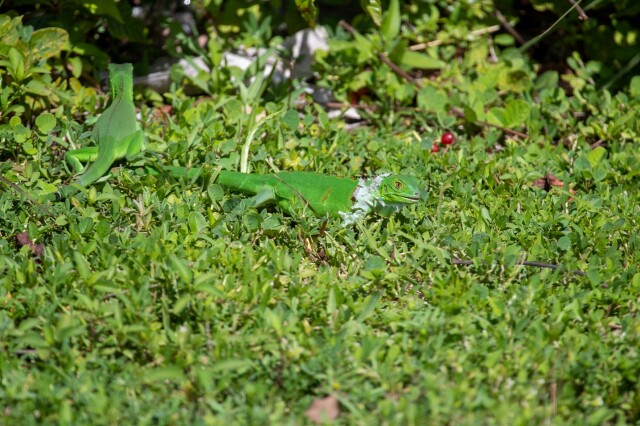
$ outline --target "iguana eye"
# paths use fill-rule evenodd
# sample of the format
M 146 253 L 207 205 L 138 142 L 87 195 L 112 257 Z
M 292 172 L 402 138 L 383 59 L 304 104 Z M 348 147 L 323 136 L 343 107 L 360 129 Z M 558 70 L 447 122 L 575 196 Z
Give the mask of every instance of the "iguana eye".
M 398 181 L 395 181 L 394 184 L 395 189 L 401 189 L 403 185 L 402 182 Z

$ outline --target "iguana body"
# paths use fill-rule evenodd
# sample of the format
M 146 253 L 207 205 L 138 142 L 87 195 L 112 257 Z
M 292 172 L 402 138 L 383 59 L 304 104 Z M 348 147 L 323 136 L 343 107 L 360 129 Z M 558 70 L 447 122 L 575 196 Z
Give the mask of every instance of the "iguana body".
M 65 157 L 76 173 L 83 173 L 75 182 L 82 186 L 88 186 L 107 173 L 114 162 L 122 158 L 130 159 L 142 150 L 144 142 L 143 133 L 136 120 L 136 112 L 133 100 L 133 69 L 131 64 L 110 64 L 109 69 L 109 82 L 111 98 L 111 104 L 101 115 L 95 124 L 92 133 L 92 138 L 97 146 L 82 148 L 67 152 Z M 85 172 L 81 161 L 95 161 Z
M 303 212 L 306 208 L 319 216 L 339 217 L 343 219 L 343 224 L 348 225 L 366 216 L 369 212 L 374 211 L 386 214 L 398 209 L 403 205 L 417 202 L 419 198 L 419 185 L 415 177 L 402 175 L 385 175 L 374 178 L 357 180 L 304 172 L 284 172 L 268 175 L 223 171 L 219 171 L 214 182 L 226 188 L 253 195 L 250 204 L 256 207 L 272 201 L 289 214 Z M 168 167 L 164 169 L 174 176 L 193 176 L 201 171 L 198 169 L 187 169 L 183 167 Z

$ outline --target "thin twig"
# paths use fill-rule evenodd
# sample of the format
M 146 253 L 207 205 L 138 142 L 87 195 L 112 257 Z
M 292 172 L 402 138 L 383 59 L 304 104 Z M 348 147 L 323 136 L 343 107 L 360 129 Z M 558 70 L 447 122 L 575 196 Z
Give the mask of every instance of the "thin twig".
M 422 87 L 421 83 L 419 82 L 407 73 L 401 69 L 394 63 L 390 60 L 388 58 L 385 53 L 379 53 L 380 60 L 390 67 L 396 74 L 413 84 L 417 89 L 421 89 Z
M 24 190 L 14 183 L 10 181 L 2 176 L 0 176 L 0 181 L 10 187 L 30 201 L 37 207 L 45 213 L 50 216 L 54 216 L 52 212 L 46 207 L 40 203 L 32 196 Z
M 500 11 L 496 9 L 494 15 L 500 23 L 504 29 L 508 32 L 521 44 L 525 44 L 526 42 L 525 40 L 515 29 L 507 20 L 504 16 Z
M 515 263 L 521 266 L 529 266 L 533 267 L 546 268 L 555 270 L 561 267 L 561 265 L 542 262 L 532 261 L 526 261 L 520 260 Z M 462 265 L 471 266 L 475 263 L 471 260 L 466 260 L 462 259 L 454 258 L 452 262 L 455 265 Z M 570 273 L 582 276 L 586 274 L 583 271 L 575 270 Z
M 585 12 L 575 1 L 576 0 L 568 0 L 576 9 L 577 12 L 579 16 L 579 19 L 585 21 L 589 19 Z
M 410 75 L 401 69 L 387 57 L 385 53 L 380 53 L 378 56 L 380 60 L 390 67 L 392 71 L 415 86 L 416 88 L 421 89 L 422 85 Z M 356 29 L 349 25 L 346 21 L 342 20 L 338 23 L 352 35 L 358 34 Z
M 560 17 L 547 29 L 542 33 L 530 40 L 519 48 L 520 51 L 523 52 L 540 41 L 541 39 L 545 37 L 551 32 L 552 32 L 559 23 L 575 8 L 578 7 L 582 0 L 578 0 L 577 2 L 574 2 L 573 6 L 570 8 Z

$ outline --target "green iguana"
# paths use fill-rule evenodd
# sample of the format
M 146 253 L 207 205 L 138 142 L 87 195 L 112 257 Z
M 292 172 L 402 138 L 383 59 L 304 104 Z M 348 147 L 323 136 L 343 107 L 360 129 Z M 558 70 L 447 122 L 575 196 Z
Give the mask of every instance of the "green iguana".
M 144 148 L 144 140 L 143 133 L 136 120 L 136 112 L 133 100 L 133 65 L 128 64 L 109 64 L 109 82 L 111 98 L 111 104 L 100 116 L 92 129 L 92 138 L 98 146 L 86 147 L 67 152 L 65 158 L 72 167 L 75 173 L 82 173 L 75 183 L 87 187 L 105 174 L 116 160 L 124 158 L 129 160 Z M 85 172 L 81 162 L 94 161 Z
M 307 208 L 319 216 L 339 217 L 343 219 L 343 225 L 347 226 L 365 217 L 371 210 L 386 215 L 400 209 L 403 205 L 418 202 L 420 197 L 419 184 L 416 178 L 411 176 L 386 174 L 373 178 L 357 180 L 304 172 L 282 172 L 268 175 L 223 171 L 219 171 L 213 182 L 233 190 L 254 195 L 250 201 L 250 205 L 257 207 L 269 202 L 275 203 L 287 213 L 300 212 Z M 175 177 L 193 177 L 201 172 L 200 168 L 165 167 L 162 169 Z M 158 171 L 148 170 L 156 175 Z

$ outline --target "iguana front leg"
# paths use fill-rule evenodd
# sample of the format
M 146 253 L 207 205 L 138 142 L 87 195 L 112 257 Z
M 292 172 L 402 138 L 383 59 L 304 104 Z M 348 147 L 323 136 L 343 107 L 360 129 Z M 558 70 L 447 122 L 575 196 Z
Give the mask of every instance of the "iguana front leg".
M 84 167 L 81 162 L 93 162 L 88 168 L 80 177 L 77 182 L 80 186 L 87 186 L 94 182 L 107 173 L 109 169 L 116 160 L 124 158 L 130 161 L 139 153 L 144 149 L 144 138 L 142 130 L 138 130 L 119 141 L 103 141 L 104 145 L 101 147 L 86 147 L 67 152 L 65 158 L 76 174 L 84 172 Z

